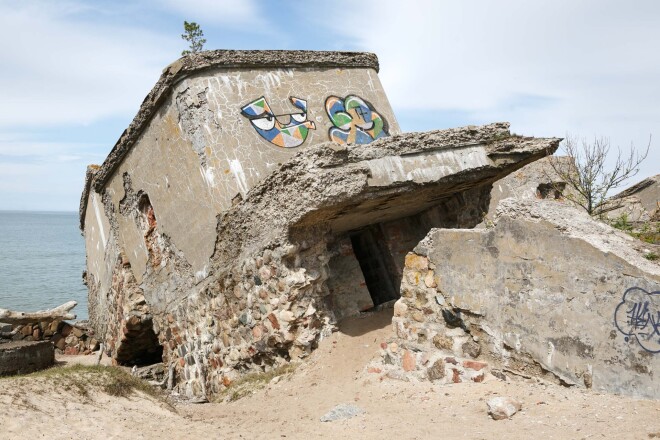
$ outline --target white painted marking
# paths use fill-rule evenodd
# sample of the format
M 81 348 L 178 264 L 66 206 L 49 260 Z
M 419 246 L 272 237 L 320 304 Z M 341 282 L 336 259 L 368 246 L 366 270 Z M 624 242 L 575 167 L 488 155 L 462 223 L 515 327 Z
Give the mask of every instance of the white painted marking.
M 214 186 L 214 175 L 213 168 L 210 167 L 205 170 L 203 170 L 203 174 L 208 185 L 210 186 Z
M 367 69 L 367 74 L 369 78 L 368 85 L 373 93 L 375 90 L 373 79 L 371 75 L 371 70 L 369 69 Z
M 552 366 L 552 362 L 553 356 L 555 352 L 555 347 L 553 343 L 549 341 L 548 342 L 548 349 L 547 364 L 548 366 Z
M 230 169 L 233 174 L 235 178 L 240 191 L 244 195 L 246 195 L 249 189 L 246 177 L 241 164 L 239 160 L 235 160 L 229 159 Z
M 92 203 L 95 211 L 95 215 L 101 234 L 103 249 L 105 250 L 107 242 L 107 237 L 106 237 L 102 221 L 101 215 L 96 196 L 92 194 Z

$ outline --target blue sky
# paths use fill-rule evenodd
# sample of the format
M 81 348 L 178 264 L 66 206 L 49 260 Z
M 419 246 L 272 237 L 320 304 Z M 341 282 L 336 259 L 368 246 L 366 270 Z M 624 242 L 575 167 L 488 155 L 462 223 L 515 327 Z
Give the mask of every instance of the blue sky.
M 208 40 L 205 49 L 276 49 L 363 50 L 377 53 L 381 66 L 380 77 L 403 131 L 418 131 L 507 120 L 515 133 L 538 136 L 609 137 L 613 145 L 644 147 L 653 133 L 651 152 L 635 181 L 660 172 L 660 1 L 567 0 L 537 1 L 521 0 L 410 1 L 378 0 L 346 1 L 172 0 L 97 1 L 71 0 L 0 0 L 0 164 L 0 209 L 76 211 L 87 164 L 101 163 L 133 116 L 165 66 L 177 59 L 186 45 L 180 38 L 183 20 L 199 22 Z

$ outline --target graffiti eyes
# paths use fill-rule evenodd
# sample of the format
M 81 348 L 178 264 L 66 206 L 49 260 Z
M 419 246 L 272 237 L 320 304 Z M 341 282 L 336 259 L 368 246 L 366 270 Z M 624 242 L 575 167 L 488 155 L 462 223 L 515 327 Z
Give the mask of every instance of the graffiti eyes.
M 258 128 L 264 130 L 269 130 L 275 127 L 275 118 L 271 115 L 269 115 L 264 117 L 251 119 L 251 122 Z
M 307 118 L 307 114 L 305 113 L 299 113 L 295 114 L 292 114 L 290 115 L 292 119 L 296 122 L 300 123 L 305 122 Z
M 307 113 L 295 113 L 288 115 L 279 115 L 277 116 L 269 114 L 263 116 L 258 118 L 250 118 L 253 124 L 258 128 L 264 130 L 268 130 L 273 129 L 277 120 L 283 125 L 287 125 L 291 123 L 291 121 L 283 122 L 283 117 L 290 116 L 291 120 L 297 123 L 304 123 L 307 119 Z

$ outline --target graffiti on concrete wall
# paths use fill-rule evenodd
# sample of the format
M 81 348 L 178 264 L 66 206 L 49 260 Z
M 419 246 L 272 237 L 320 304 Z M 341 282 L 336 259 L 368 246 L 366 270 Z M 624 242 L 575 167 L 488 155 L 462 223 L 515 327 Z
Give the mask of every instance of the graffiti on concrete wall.
M 309 129 L 315 129 L 314 122 L 307 120 L 307 101 L 293 97 L 289 98 L 292 104 L 301 111 L 292 113 L 276 115 L 274 114 L 264 96 L 262 96 L 249 103 L 242 108 L 241 114 L 247 118 L 260 136 L 276 146 L 284 148 L 293 148 L 302 145 L 305 141 L 309 133 Z
M 376 112 L 372 105 L 358 96 L 353 95 L 349 95 L 344 98 L 333 96 L 329 96 L 326 100 L 325 105 L 327 113 L 334 126 L 329 129 L 329 137 L 332 141 L 343 144 L 349 143 L 356 144 L 367 144 L 375 140 L 389 135 L 387 124 L 384 118 Z
M 637 341 L 644 350 L 653 353 L 660 353 L 660 291 L 648 292 L 640 287 L 633 287 L 625 291 L 621 303 L 616 307 L 614 319 L 616 327 L 625 337 L 626 342 L 632 339 Z

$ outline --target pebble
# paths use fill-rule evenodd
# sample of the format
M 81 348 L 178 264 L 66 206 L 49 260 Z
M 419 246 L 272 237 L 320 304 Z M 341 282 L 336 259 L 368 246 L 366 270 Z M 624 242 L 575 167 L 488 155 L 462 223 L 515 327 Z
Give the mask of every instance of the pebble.
M 333 407 L 330 411 L 320 418 L 320 422 L 329 422 L 339 420 L 348 419 L 365 413 L 366 411 L 359 407 L 351 404 L 340 404 Z

